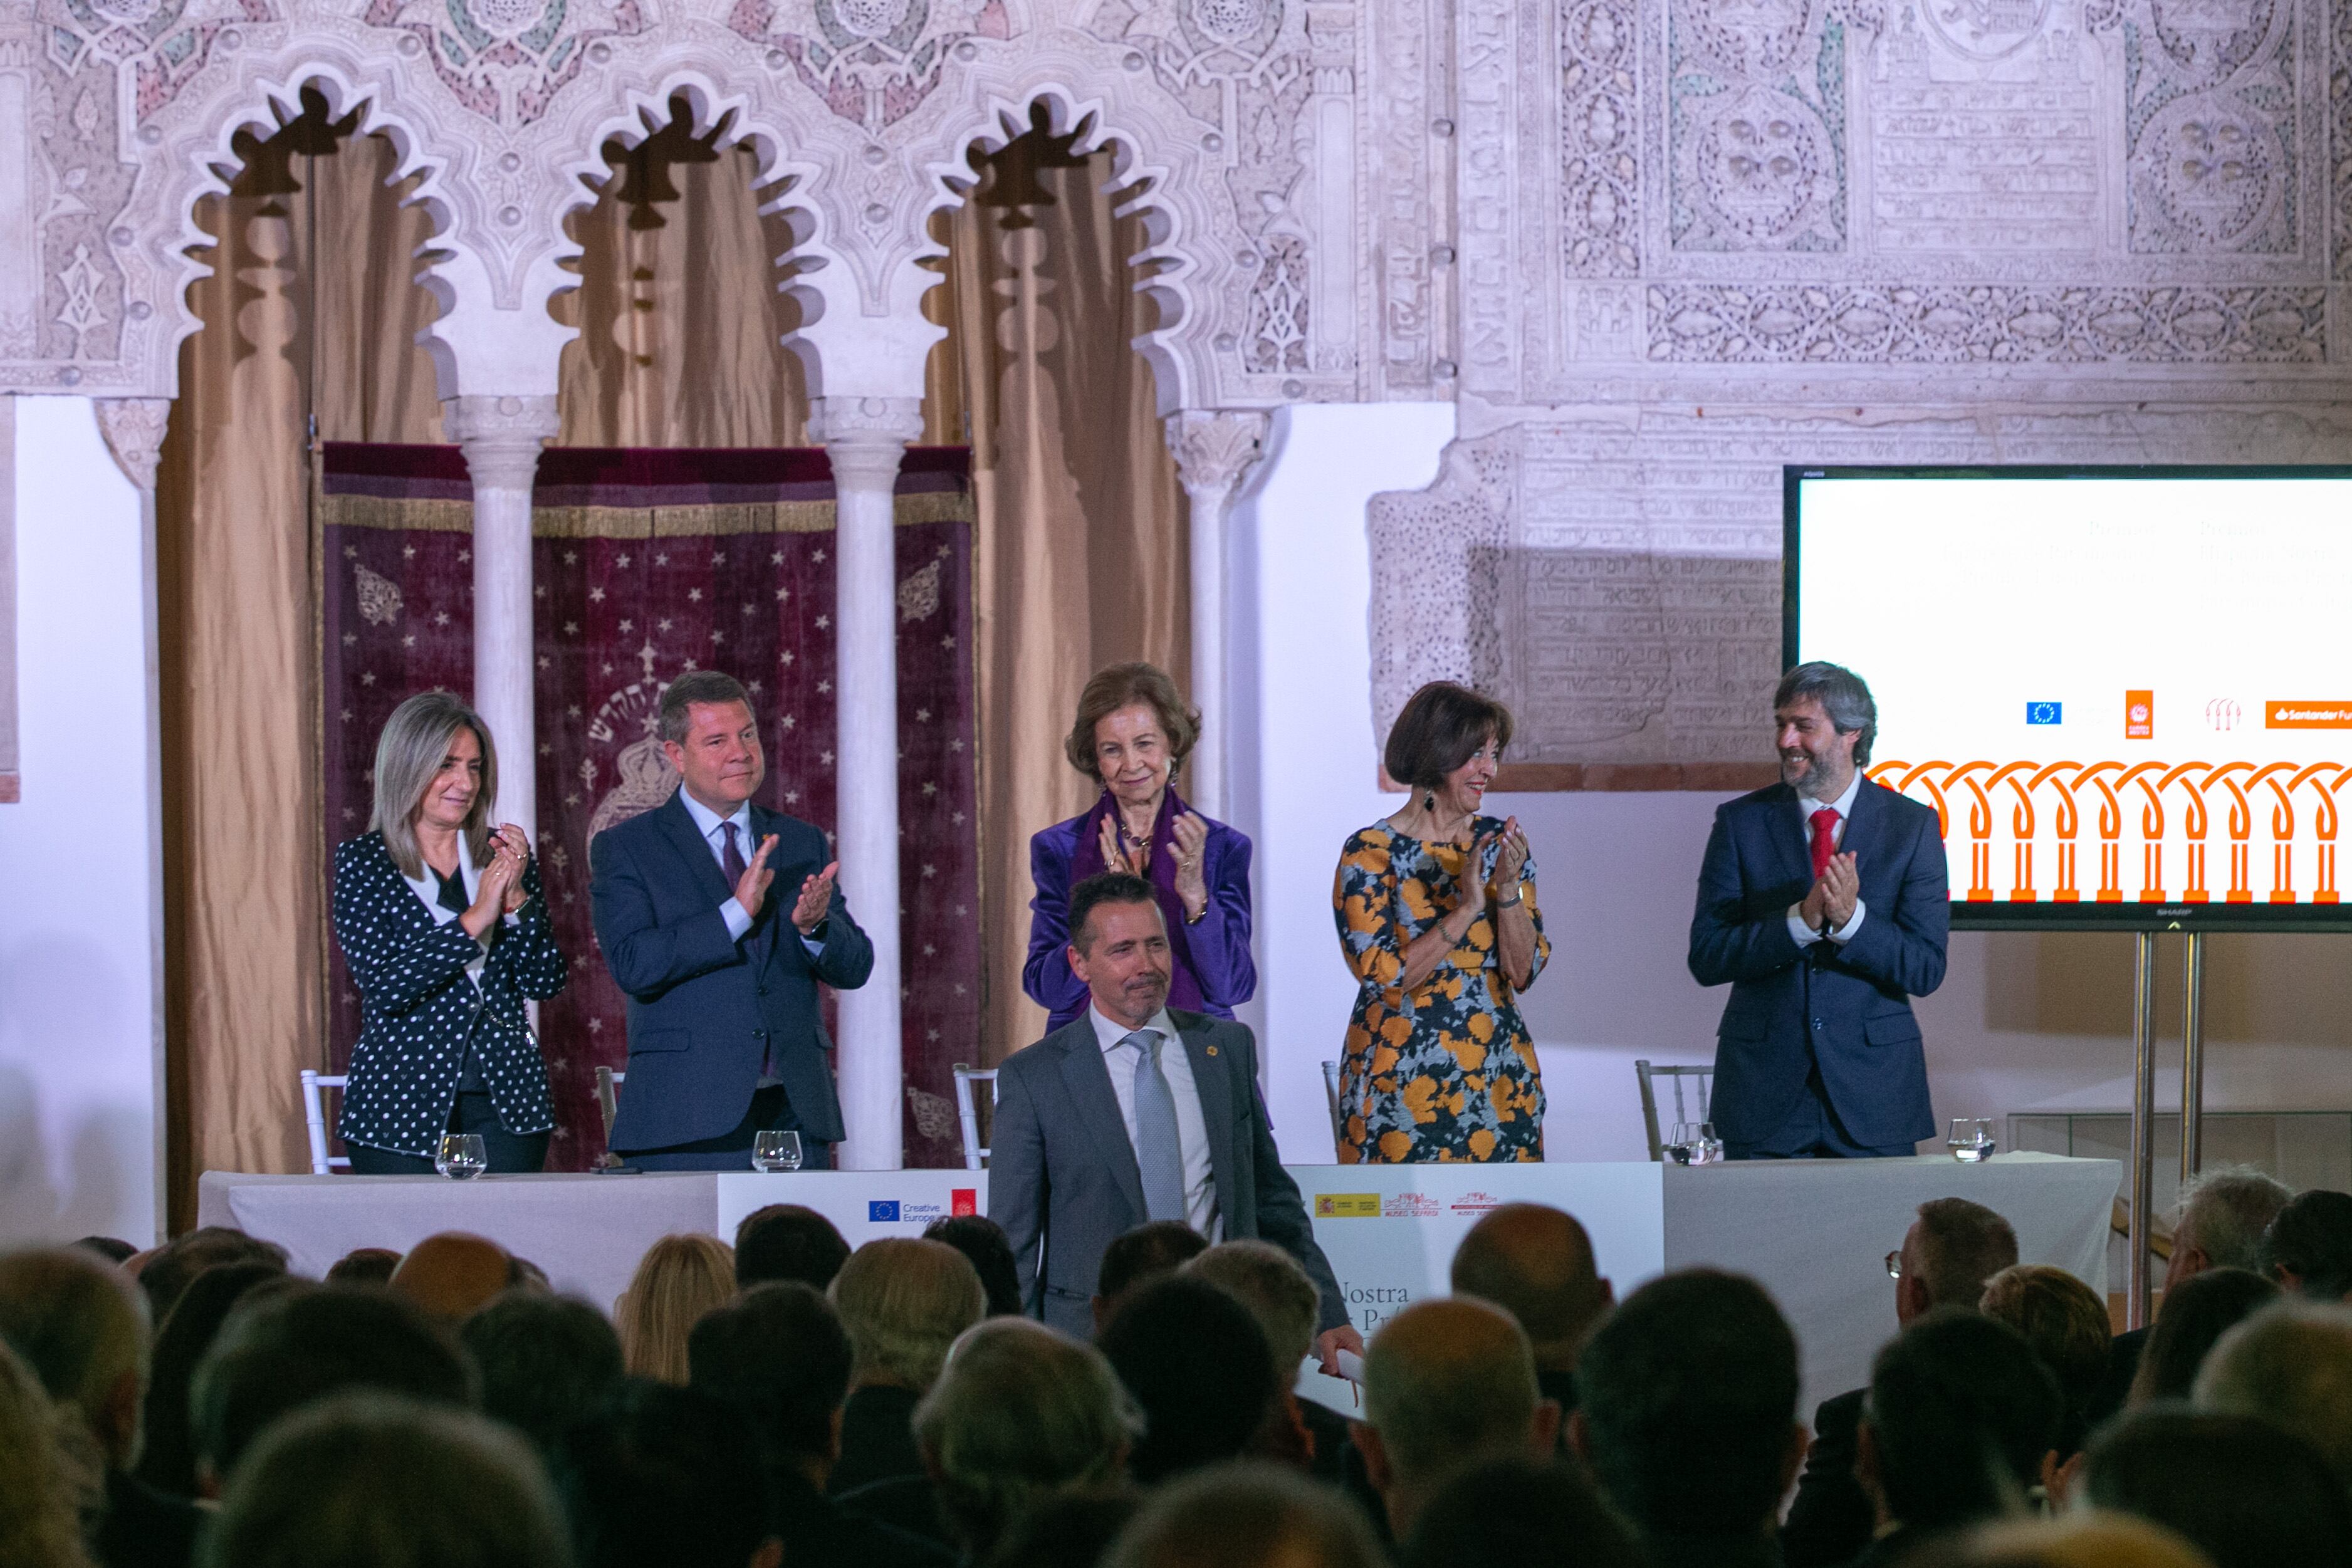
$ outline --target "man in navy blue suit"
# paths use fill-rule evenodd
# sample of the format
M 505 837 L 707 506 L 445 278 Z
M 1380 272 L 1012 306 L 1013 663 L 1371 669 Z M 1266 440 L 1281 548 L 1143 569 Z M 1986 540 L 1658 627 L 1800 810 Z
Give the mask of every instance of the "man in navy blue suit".
M 1773 715 L 1782 782 L 1719 807 L 1702 867 L 1689 942 L 1688 967 L 1701 985 L 1732 984 L 1719 1027 L 1711 1115 L 1730 1158 L 1907 1155 L 1935 1131 L 1918 1025 L 1909 998 L 1933 993 L 1945 974 L 1949 890 L 1937 812 L 1864 777 L 1875 731 L 1875 705 L 1863 679 L 1838 665 L 1808 662 L 1787 672 L 1775 693 Z
M 607 1145 L 628 1163 L 646 1169 L 746 1170 L 757 1131 L 797 1130 L 806 1168 L 825 1168 L 843 1125 L 819 1008 L 818 982 L 844 990 L 862 986 L 873 967 L 871 943 L 848 913 L 824 835 L 807 823 L 751 804 L 766 776 L 758 723 L 741 683 L 718 671 L 690 671 L 667 686 L 658 710 L 664 752 L 683 784 L 664 805 L 597 835 L 591 847 L 593 927 L 610 974 L 627 997 L 628 1065 Z M 770 891 L 780 875 L 796 893 L 789 904 Z

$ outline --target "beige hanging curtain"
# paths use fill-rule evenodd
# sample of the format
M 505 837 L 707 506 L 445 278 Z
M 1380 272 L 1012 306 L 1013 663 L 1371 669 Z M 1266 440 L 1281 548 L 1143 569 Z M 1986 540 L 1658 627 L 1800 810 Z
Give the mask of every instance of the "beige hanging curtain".
M 266 142 L 239 141 L 244 166 L 229 194 L 200 203 L 196 222 L 220 243 L 195 254 L 215 270 L 189 291 L 204 330 L 187 341 L 158 478 L 157 520 L 166 900 L 167 1124 L 173 1226 L 192 1224 L 195 1175 L 205 1170 L 307 1170 L 298 1071 L 320 1064 L 327 920 L 317 710 L 316 560 L 309 502 L 310 418 L 323 439 L 438 440 L 432 364 L 413 341 L 435 308 L 413 279 L 413 254 L 431 234 L 424 211 L 400 206 L 410 186 L 386 184 L 398 158 L 383 137 L 352 137 L 357 117 L 331 126 L 315 99 L 303 117 Z

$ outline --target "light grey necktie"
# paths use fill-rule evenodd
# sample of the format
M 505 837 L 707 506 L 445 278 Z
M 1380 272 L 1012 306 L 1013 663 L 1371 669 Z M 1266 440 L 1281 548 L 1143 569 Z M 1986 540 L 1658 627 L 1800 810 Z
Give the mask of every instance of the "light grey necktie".
M 1150 1220 L 1184 1220 L 1187 1216 L 1181 1152 L 1173 1092 L 1157 1059 L 1161 1037 L 1157 1030 L 1138 1030 L 1128 1035 L 1122 1043 L 1135 1045 L 1139 1055 L 1133 1080 L 1136 1152 Z

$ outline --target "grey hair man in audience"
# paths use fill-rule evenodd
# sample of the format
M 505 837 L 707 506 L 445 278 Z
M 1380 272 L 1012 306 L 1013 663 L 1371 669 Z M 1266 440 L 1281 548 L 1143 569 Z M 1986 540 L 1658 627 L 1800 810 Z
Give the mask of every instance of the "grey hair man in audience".
M 2266 1310 L 2230 1329 L 2218 1342 L 2199 1372 L 2191 1403 L 2198 1411 L 2260 1417 L 2300 1438 L 2319 1453 L 2340 1481 L 2352 1486 L 2352 1309 L 2335 1304 L 2292 1300 Z
M 1450 1269 L 1453 1292 L 1489 1300 L 1511 1314 L 1530 1339 L 1542 1394 L 1570 1410 L 1575 1404 L 1574 1369 L 1580 1347 L 1614 1301 L 1612 1285 L 1598 1274 L 1589 1234 L 1570 1214 L 1540 1204 L 1515 1203 L 1499 1205 L 1475 1224 L 1456 1250 Z
M 914 1428 L 940 1509 L 971 1563 L 984 1563 L 1009 1525 L 1032 1505 L 1073 1489 L 1116 1484 L 1124 1475 L 1128 1453 L 1141 1434 L 1141 1415 L 1099 1351 L 1027 1318 L 1001 1317 L 985 1321 L 958 1340 L 940 1378 L 917 1408 Z
M 184 1564 L 190 1559 L 200 1515 L 194 1505 L 154 1490 L 131 1476 L 141 1440 L 150 1341 L 147 1300 L 133 1281 L 90 1252 L 79 1248 L 45 1248 L 0 1255 L 0 1337 L 38 1377 L 50 1399 L 84 1426 L 105 1464 L 105 1509 L 92 1543 L 102 1562 Z
M 1281 1390 L 1282 1424 L 1297 1450 L 1279 1457 L 1296 1459 L 1327 1480 L 1339 1481 L 1344 1475 L 1348 1439 L 1348 1421 L 1322 1405 L 1299 1401 L 1292 1390 L 1300 1366 L 1312 1354 L 1321 1305 L 1315 1283 L 1295 1259 L 1272 1243 L 1244 1237 L 1208 1248 L 1184 1265 L 1181 1272 L 1210 1283 L 1239 1300 L 1258 1323 L 1268 1342 Z
M 1895 1312 L 1897 1327 L 1907 1325 L 1940 1306 L 1974 1310 L 1990 1279 L 2020 1261 L 2017 1239 L 2011 1224 L 1990 1209 L 1963 1198 L 1941 1198 L 1921 1205 L 1892 1264 L 1895 1279 Z M 1867 1390 L 1855 1389 L 1823 1401 L 1815 1413 L 1812 1442 L 1781 1537 L 1789 1568 L 1827 1568 L 1855 1557 L 1872 1541 L 1874 1507 L 1854 1476 L 1858 1430 Z
M 2216 1268 L 2239 1268 L 2262 1273 L 2261 1251 L 2265 1232 L 2294 1195 L 2286 1185 L 2247 1165 L 2230 1165 L 2208 1170 L 2183 1185 L 2174 1209 L 2172 1248 L 2162 1287 L 2165 1297 L 2191 1279 Z M 2119 1409 L 2130 1389 L 2153 1325 L 2119 1333 L 2111 1343 L 2106 1381 L 2084 1413 L 2095 1425 Z
M 937 1380 L 952 1343 L 987 1312 L 984 1288 L 968 1258 L 945 1243 L 912 1237 L 885 1237 L 869 1242 L 849 1256 L 826 1289 L 854 1350 L 850 1390 L 843 1413 L 840 1454 L 827 1489 L 837 1496 L 873 1482 L 920 1474 L 923 1467 L 911 1433 L 915 1405 Z
M 1383 1554 L 1358 1510 L 1338 1494 L 1277 1468 L 1236 1464 L 1199 1472 L 1157 1490 L 1102 1560 L 1105 1568 L 1198 1568 L 1210 1563 L 1221 1568 L 1383 1568 Z
M 1399 1542 L 1409 1537 L 1421 1513 L 1456 1471 L 1480 1460 L 1515 1455 L 1546 1458 L 1557 1445 L 1562 1411 L 1540 1394 L 1528 1338 L 1507 1312 L 1481 1300 L 1455 1298 L 1416 1301 L 1384 1324 L 1365 1356 L 1365 1417 L 1352 1431 L 1371 1483 L 1381 1493 L 1392 1533 Z

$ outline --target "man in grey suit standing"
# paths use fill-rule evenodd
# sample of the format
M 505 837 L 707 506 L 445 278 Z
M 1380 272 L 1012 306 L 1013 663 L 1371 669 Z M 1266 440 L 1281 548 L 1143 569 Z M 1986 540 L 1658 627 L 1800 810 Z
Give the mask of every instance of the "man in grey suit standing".
M 1246 1026 L 1165 1007 L 1171 975 L 1170 944 L 1151 883 L 1129 873 L 1109 872 L 1083 880 L 1070 892 L 1068 962 L 1092 995 L 1087 1013 L 1000 1065 L 990 1163 L 990 1213 L 1012 1244 L 1025 1310 L 1081 1340 L 1091 1335 L 1090 1303 L 1104 1248 L 1118 1236 L 1148 1221 L 1181 1220 L 1213 1241 L 1255 1236 L 1279 1246 L 1303 1266 L 1320 1295 L 1318 1353 L 1333 1372 L 1339 1350 L 1363 1350 L 1295 1183 L 1282 1168 L 1257 1085 L 1255 1041 Z

